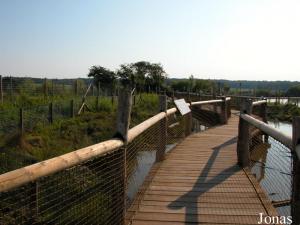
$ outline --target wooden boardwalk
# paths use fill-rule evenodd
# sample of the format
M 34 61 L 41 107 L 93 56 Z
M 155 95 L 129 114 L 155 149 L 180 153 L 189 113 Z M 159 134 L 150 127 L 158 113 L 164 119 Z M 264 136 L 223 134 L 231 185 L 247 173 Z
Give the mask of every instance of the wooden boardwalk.
M 144 185 L 143 190 L 140 194 L 140 199 L 135 201 L 133 205 L 129 210 L 133 215 L 131 218 L 131 225 L 154 225 L 211 224 L 258 224 L 259 213 L 271 215 L 277 215 L 275 210 L 258 184 L 253 176 L 246 170 L 241 169 L 237 164 L 236 147 L 238 128 L 238 117 L 233 114 L 227 125 L 220 126 L 213 128 L 201 133 L 194 134 L 188 137 L 167 154 L 166 159 L 162 162 L 154 166 Z

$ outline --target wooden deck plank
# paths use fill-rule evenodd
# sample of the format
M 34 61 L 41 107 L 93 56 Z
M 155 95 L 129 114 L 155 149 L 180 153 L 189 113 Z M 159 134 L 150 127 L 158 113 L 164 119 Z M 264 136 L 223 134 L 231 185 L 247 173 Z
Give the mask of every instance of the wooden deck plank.
M 276 211 L 271 204 L 266 195 L 259 185 L 248 171 L 240 168 L 237 164 L 236 146 L 238 123 L 238 117 L 233 115 L 227 125 L 219 126 L 200 133 L 194 134 L 185 139 L 166 155 L 165 160 L 155 167 L 155 172 L 151 178 L 147 178 L 148 185 L 143 187 L 143 194 L 139 202 L 135 202 L 128 211 L 134 215 L 131 219 L 131 225 L 162 225 L 217 224 L 257 224 L 259 217 L 259 213 L 271 215 L 276 215 Z

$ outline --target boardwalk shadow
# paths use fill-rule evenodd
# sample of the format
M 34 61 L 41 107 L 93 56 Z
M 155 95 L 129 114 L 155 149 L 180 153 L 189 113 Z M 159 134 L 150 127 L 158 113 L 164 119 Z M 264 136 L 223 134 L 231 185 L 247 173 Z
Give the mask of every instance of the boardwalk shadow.
M 201 208 L 199 208 L 199 204 L 197 201 L 201 195 L 210 190 L 210 189 L 226 180 L 226 179 L 238 171 L 233 169 L 237 167 L 234 165 L 225 169 L 215 176 L 210 179 L 207 177 L 217 157 L 220 152 L 225 147 L 236 143 L 237 137 L 235 137 L 225 142 L 220 145 L 213 148 L 213 151 L 210 157 L 194 185 L 192 189 L 188 192 L 169 204 L 168 208 L 175 210 L 185 208 L 185 224 L 195 223 L 199 223 L 198 218 L 199 213 L 200 215 Z M 204 184 L 199 192 L 199 183 Z

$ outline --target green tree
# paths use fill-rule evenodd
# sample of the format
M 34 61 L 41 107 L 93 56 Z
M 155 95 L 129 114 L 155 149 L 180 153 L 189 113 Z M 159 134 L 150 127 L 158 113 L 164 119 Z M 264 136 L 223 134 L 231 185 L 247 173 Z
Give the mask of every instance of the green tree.
M 126 87 L 130 87 L 132 89 L 136 86 L 136 82 L 135 75 L 134 71 L 131 65 L 132 64 L 123 64 L 119 66 L 121 67 L 120 68 L 117 72 L 117 75 L 120 80 L 121 84 Z
M 159 89 L 158 90 L 162 87 L 164 82 L 167 77 L 167 75 L 163 68 L 163 66 L 159 63 L 152 63 L 154 64 L 150 64 L 149 67 L 148 82 L 150 82 L 151 86 Z
M 99 81 L 100 83 L 100 85 L 104 87 L 111 88 L 113 88 L 115 84 L 116 78 L 116 76 L 115 72 L 101 66 L 92 66 L 90 69 L 88 76 L 89 77 L 93 77 L 95 85 L 97 85 Z
M 300 95 L 300 85 L 298 85 L 296 86 L 291 87 L 287 90 L 286 95 L 286 96 L 291 97 L 299 97 Z

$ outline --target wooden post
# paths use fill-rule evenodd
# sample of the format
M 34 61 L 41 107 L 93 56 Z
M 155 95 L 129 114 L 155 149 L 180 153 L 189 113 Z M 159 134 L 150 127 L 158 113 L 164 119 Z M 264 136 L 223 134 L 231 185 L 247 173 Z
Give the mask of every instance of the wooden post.
M 2 105 L 3 103 L 3 84 L 2 75 L 0 75 L 0 90 L 1 100 Z
M 227 108 L 227 118 L 230 118 L 231 116 L 231 99 L 227 101 L 226 100 Z
M 75 96 L 79 95 L 78 94 L 78 81 L 77 78 L 74 82 L 74 86 Z
M 293 137 L 292 135 L 293 143 L 293 147 L 292 152 L 293 158 L 292 187 L 292 193 L 291 208 L 291 212 L 293 223 L 294 224 L 300 224 L 300 160 L 297 155 L 296 149 L 298 149 L 296 147 L 300 145 L 300 117 L 294 117 L 293 122 Z M 300 155 L 299 152 L 298 155 Z
M 12 102 L 13 98 L 13 85 L 12 87 L 13 83 L 12 80 L 12 76 L 10 76 L 10 97 Z
M 119 93 L 118 102 L 117 121 L 116 137 L 122 138 L 125 143 L 126 144 L 127 144 L 128 138 L 128 131 L 130 122 L 130 118 L 132 103 L 132 96 L 130 91 L 128 90 L 122 90 L 120 94 Z
M 100 82 L 98 80 L 97 88 L 97 92 L 96 105 L 96 109 L 98 112 L 99 108 L 100 94 Z
M 73 98 L 70 102 L 70 117 L 73 118 L 74 118 L 74 102 Z
M 267 123 L 267 103 L 263 104 L 260 105 L 260 110 L 259 114 L 262 119 L 263 122 Z M 265 97 L 263 100 L 267 100 Z
M 244 121 L 240 116 L 239 120 L 238 135 L 237 148 L 238 164 L 242 167 L 248 167 L 250 164 L 250 160 L 249 143 L 250 139 L 249 126 L 248 122 Z M 241 110 L 241 115 L 242 113 L 251 114 L 252 112 L 252 101 L 249 99 L 245 99 L 245 100 L 242 105 Z
M 165 152 L 167 143 L 167 116 L 159 121 L 159 132 L 155 135 L 158 135 L 159 140 L 158 141 L 158 148 L 156 154 L 156 162 L 162 161 L 163 160 L 165 156 Z M 167 108 L 167 99 L 166 95 L 160 95 L 159 98 L 159 108 L 160 112 L 165 112 L 166 114 Z
M 47 80 L 48 79 L 44 78 L 44 86 L 43 84 L 44 88 L 43 86 L 44 92 L 44 98 L 48 97 L 47 96 Z
M 21 135 L 23 135 L 24 131 L 24 115 L 23 110 L 24 109 L 20 108 L 19 113 L 19 127 Z
M 51 125 L 53 122 L 53 104 L 52 101 L 49 105 L 48 120 Z
M 51 85 L 51 95 L 54 96 L 54 80 L 52 78 Z
M 190 112 L 184 115 L 185 119 L 184 117 L 185 123 L 185 136 L 189 136 L 191 134 L 192 130 L 192 112 Z
M 121 90 L 118 97 L 118 105 L 116 131 L 115 137 L 121 138 L 124 141 L 125 145 L 128 143 L 128 132 L 130 123 L 130 119 L 132 104 L 132 96 L 131 91 L 127 90 Z M 126 193 L 127 185 L 127 150 L 126 145 L 123 149 L 122 147 L 123 153 L 123 160 L 122 158 L 123 164 L 122 162 L 123 168 L 123 188 L 122 186 L 123 197 L 122 202 L 123 200 L 123 221 L 122 219 L 123 225 L 124 225 L 126 221 L 126 208 L 127 210 L 126 201 L 127 197 Z
M 222 96 L 224 97 L 221 97 L 222 101 L 221 106 L 221 123 L 223 124 L 227 124 L 228 121 L 227 112 L 228 114 L 227 109 L 226 96 Z

